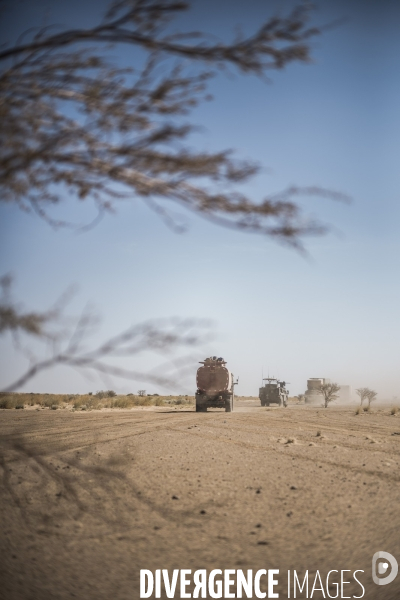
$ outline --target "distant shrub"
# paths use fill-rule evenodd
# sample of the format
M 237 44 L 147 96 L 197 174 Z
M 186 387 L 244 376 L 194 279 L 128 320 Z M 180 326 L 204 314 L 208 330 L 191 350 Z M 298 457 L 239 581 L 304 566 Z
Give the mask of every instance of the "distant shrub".
M 151 397 L 147 396 L 139 396 L 131 394 L 133 395 L 118 396 L 111 401 L 109 405 L 110 408 L 131 408 L 137 406 L 149 406 L 155 404 Z
M 186 396 L 181 396 L 170 398 L 172 397 L 168 397 L 167 402 L 171 404 L 180 405 L 194 404 L 194 397 L 189 396 L 185 395 Z
M 96 397 L 100 399 L 115 397 L 117 395 L 115 391 L 113 390 L 101 390 L 95 393 Z
M 61 404 L 62 400 L 60 396 L 58 396 L 51 394 L 45 394 L 46 398 L 40 399 L 43 401 L 39 402 L 42 406 L 43 406 L 51 408 L 53 405 L 57 405 Z
M 117 397 L 117 398 L 111 401 L 110 406 L 112 408 L 128 408 L 132 407 L 133 404 L 131 399 L 128 399 L 128 397 Z
M 154 405 L 154 399 L 153 401 L 150 397 L 144 396 L 146 397 L 140 397 L 139 400 L 138 405 L 143 406 L 149 406 Z
M 20 401 L 12 395 L 11 394 L 9 395 L 1 395 L 0 398 L 0 408 L 3 409 L 11 409 L 16 408 L 17 404 L 20 404 Z
M 185 405 L 194 403 L 194 397 L 185 395 L 177 396 L 161 396 L 157 393 L 151 395 L 141 396 L 130 393 L 126 395 L 117 395 L 111 390 L 100 390 L 95 394 L 91 393 L 79 395 L 80 394 L 50 394 L 0 393 L 0 408 L 7 409 L 14 409 L 18 406 L 22 407 L 29 405 L 33 406 L 37 404 L 43 408 L 48 408 L 55 410 L 69 404 L 75 410 L 99 410 L 103 408 L 115 408 L 126 409 L 143 406 Z M 115 396 L 109 396 L 110 392 Z
M 390 414 L 394 416 L 395 415 L 397 414 L 399 410 L 398 407 L 394 407 L 396 406 L 392 407 Z
M 101 399 L 96 396 L 91 395 L 87 394 L 88 395 L 82 395 L 74 399 L 73 408 L 76 410 L 80 409 L 85 410 L 89 410 L 101 408 L 104 406 L 101 402 Z M 82 407 L 85 406 L 85 409 Z

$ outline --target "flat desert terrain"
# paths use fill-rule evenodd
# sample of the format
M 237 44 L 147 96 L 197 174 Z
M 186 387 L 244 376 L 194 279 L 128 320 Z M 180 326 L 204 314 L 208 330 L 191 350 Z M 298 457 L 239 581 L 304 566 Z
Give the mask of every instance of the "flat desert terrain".
M 78 412 L 63 410 L 0 410 L 1 491 L 0 560 L 0 597 L 9 600 L 136 600 L 139 596 L 139 569 L 178 569 L 279 569 L 279 598 L 287 598 L 287 569 L 295 569 L 299 574 L 320 572 L 323 582 L 329 570 L 348 570 L 344 595 L 360 597 L 362 590 L 351 574 L 356 570 L 365 590 L 364 598 L 375 600 L 398 600 L 400 596 L 400 574 L 391 585 L 377 586 L 372 582 L 371 565 L 373 553 L 382 550 L 400 558 L 400 415 L 390 415 L 390 407 L 374 407 L 372 414 L 355 415 L 355 407 L 315 407 L 261 408 L 256 400 L 237 402 L 234 413 L 214 411 L 196 414 L 192 408 L 174 409 L 164 408 Z M 324 598 L 322 591 L 315 591 L 312 598 Z

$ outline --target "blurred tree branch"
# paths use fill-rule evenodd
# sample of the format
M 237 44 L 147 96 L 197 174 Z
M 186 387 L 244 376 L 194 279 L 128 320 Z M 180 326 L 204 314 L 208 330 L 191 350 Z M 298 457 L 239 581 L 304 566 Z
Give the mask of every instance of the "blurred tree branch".
M 34 211 L 54 227 L 72 225 L 49 215 L 49 207 L 64 199 L 67 191 L 82 200 L 93 199 L 101 216 L 123 198 L 139 197 L 170 226 L 179 229 L 168 211 L 168 201 L 176 202 L 188 210 L 219 225 L 269 236 L 300 249 L 302 235 L 323 233 L 327 227 L 304 216 L 296 200 L 300 194 L 346 199 L 343 195 L 315 187 L 290 187 L 278 194 L 270 194 L 258 202 L 241 192 L 239 186 L 258 172 L 259 168 L 254 162 L 234 160 L 232 151 L 208 152 L 188 147 L 187 142 L 195 127 L 184 119 L 199 102 L 208 99 L 207 84 L 221 69 L 234 68 L 241 74 L 252 74 L 264 79 L 268 70 L 284 68 L 292 62 L 310 62 L 310 41 L 321 31 L 308 25 L 310 5 L 302 4 L 285 17 L 271 17 L 249 36 L 238 36 L 228 44 L 201 32 L 171 33 L 171 21 L 189 7 L 189 3 L 171 0 L 122 0 L 113 2 L 102 20 L 92 27 L 67 29 L 57 32 L 51 27 L 28 31 L 13 45 L 0 47 L 0 201 L 16 203 L 23 210 Z M 4 390 L 17 389 L 39 372 L 61 364 L 125 378 L 171 384 L 173 376 L 140 372 L 115 366 L 111 360 L 149 350 L 167 353 L 180 346 L 194 346 L 202 340 L 203 323 L 196 321 L 156 321 L 133 327 L 88 351 L 83 346 L 93 325 L 93 316 L 85 311 L 72 332 L 71 321 L 64 316 L 66 297 L 46 312 L 26 311 L 9 298 L 10 279 L 6 277 L 0 281 L 3 293 L 0 302 L 0 334 L 11 333 L 15 343 L 31 361 L 28 370 Z M 52 349 L 48 358 L 40 360 L 27 348 L 22 348 L 20 338 L 27 335 L 45 343 Z M 125 67 L 128 54 L 120 54 L 121 46 L 134 49 L 134 67 Z
M 16 335 L 20 332 L 24 332 L 36 336 L 40 336 L 44 335 L 43 329 L 46 322 L 50 321 L 53 314 L 53 310 L 46 313 L 23 312 L 17 305 L 13 303 L 10 297 L 10 290 L 12 279 L 10 275 L 6 275 L 0 278 L 0 286 L 2 293 L 0 299 L 0 335 L 8 331 Z
M 10 277 L 2 277 L 3 294 L 0 298 L 0 334 L 11 332 L 18 347 L 30 361 L 30 365 L 23 374 L 0 391 L 4 392 L 13 391 L 20 388 L 39 373 L 59 365 L 64 365 L 83 371 L 91 370 L 101 375 L 107 375 L 129 380 L 144 381 L 172 388 L 186 371 L 188 366 L 192 367 L 196 360 L 187 355 L 174 359 L 171 355 L 176 349 L 197 347 L 210 338 L 210 322 L 199 319 L 162 319 L 147 321 L 131 327 L 88 350 L 85 345 L 98 322 L 91 309 L 84 310 L 79 319 L 72 325 L 72 319 L 65 316 L 59 302 L 57 307 L 41 313 L 26 313 L 16 307 L 9 294 Z M 123 357 L 133 357 L 145 352 L 154 352 L 163 356 L 170 356 L 170 360 L 158 366 L 156 371 L 145 371 L 117 366 L 111 361 Z M 51 350 L 49 356 L 40 360 L 32 350 L 21 345 L 20 334 L 27 334 L 47 343 Z
M 48 207 L 60 201 L 65 189 L 82 199 L 91 198 L 97 206 L 99 215 L 112 209 L 118 199 L 140 197 L 170 225 L 177 228 L 169 214 L 164 200 L 175 201 L 187 209 L 222 226 L 268 235 L 300 249 L 302 235 L 324 233 L 326 227 L 303 216 L 295 198 L 300 194 L 325 196 L 344 200 L 344 195 L 314 187 L 304 188 L 291 187 L 276 195 L 269 195 L 258 203 L 237 189 L 237 185 L 247 180 L 259 170 L 255 163 L 235 160 L 230 150 L 213 153 L 188 148 L 183 142 L 195 128 L 182 120 L 196 104 L 207 98 L 206 87 L 209 80 L 220 68 L 233 67 L 241 73 L 262 77 L 271 69 L 282 69 L 291 62 L 310 62 L 310 40 L 320 32 L 308 24 L 310 5 L 302 4 L 285 17 L 271 17 L 250 36 L 237 36 L 230 44 L 215 40 L 201 32 L 170 33 L 168 27 L 172 19 L 189 7 L 189 3 L 170 0 L 123 0 L 113 2 L 102 21 L 91 28 L 66 30 L 56 33 L 48 27 L 27 35 L 29 40 L 0 50 L 0 200 L 17 203 L 23 210 L 33 210 L 56 227 L 67 224 L 50 217 Z M 142 66 L 122 69 L 109 44 L 134 47 L 147 56 Z

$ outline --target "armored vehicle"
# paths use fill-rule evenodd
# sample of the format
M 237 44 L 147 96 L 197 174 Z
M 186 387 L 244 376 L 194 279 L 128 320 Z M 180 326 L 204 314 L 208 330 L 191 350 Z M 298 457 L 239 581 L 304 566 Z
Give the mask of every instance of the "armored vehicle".
M 196 377 L 197 389 L 195 397 L 196 401 L 196 412 L 206 412 L 208 408 L 225 408 L 226 413 L 233 411 L 234 391 L 234 386 L 233 375 L 226 367 L 226 361 L 221 357 L 212 356 L 199 363 L 203 366 L 198 368 Z
M 259 397 L 261 402 L 261 406 L 268 406 L 273 403 L 286 407 L 287 405 L 288 396 L 289 392 L 286 388 L 286 381 L 280 381 L 275 378 L 269 378 L 269 377 L 262 380 L 267 382 L 263 387 L 259 388 Z

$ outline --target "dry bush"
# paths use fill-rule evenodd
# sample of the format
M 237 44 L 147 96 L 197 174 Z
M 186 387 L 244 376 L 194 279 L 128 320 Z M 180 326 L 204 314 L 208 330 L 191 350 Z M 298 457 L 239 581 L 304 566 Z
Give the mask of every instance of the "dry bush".
M 26 403 L 31 406 L 35 406 L 36 402 L 35 395 L 34 393 L 29 393 L 31 394 L 26 394 Z
M 194 396 L 181 396 L 177 397 L 170 397 L 170 402 L 171 404 L 180 405 L 187 405 L 194 404 L 195 400 L 194 401 Z
M 4 393 L 0 398 L 5 397 L 14 398 L 17 405 L 24 405 L 33 406 L 38 405 L 44 407 L 50 407 L 55 405 L 59 406 L 64 402 L 62 401 L 67 401 L 67 396 L 59 394 L 53 394 L 45 393 L 47 394 L 21 393 Z
M 355 415 L 359 415 L 362 414 L 363 410 L 361 406 L 362 405 L 358 406 L 355 412 Z
M 115 398 L 105 406 L 112 408 L 131 408 L 141 406 L 146 406 L 183 405 L 194 404 L 194 396 L 167 396 L 165 397 L 157 395 L 149 396 L 142 396 L 130 394 L 125 396 L 119 396 Z
M 118 396 L 112 400 L 109 404 L 110 408 L 131 408 L 139 404 L 139 402 L 136 402 L 136 396 L 130 396 L 129 398 L 126 396 Z
M 133 394 L 109 396 L 110 391 L 100 391 L 95 394 L 47 394 L 6 393 L 0 394 L 0 408 L 11 409 L 28 405 L 33 406 L 38 405 L 44 408 L 52 409 L 71 406 L 74 410 L 100 410 L 103 408 L 111 408 L 128 409 L 141 406 L 159 406 L 172 405 L 181 406 L 194 404 L 194 396 L 183 395 L 177 396 L 161 396 L 157 394 L 146 396 L 141 396 Z
M 100 399 L 96 396 L 86 394 L 84 395 L 77 395 L 75 398 L 74 396 L 73 407 L 75 410 L 80 409 L 84 406 L 88 409 L 98 409 L 104 407 Z
M 142 396 L 130 394 L 126 396 L 119 396 L 112 400 L 109 404 L 109 408 L 131 408 L 139 406 L 161 406 L 165 403 L 162 397 Z
M 40 394 L 36 399 L 37 403 L 38 404 L 44 407 L 48 407 L 50 408 L 55 405 L 61 405 L 65 396 L 57 394 L 43 394 L 45 395 Z
M 395 406 L 393 407 L 392 408 L 390 414 L 394 416 L 395 415 L 398 413 L 399 409 L 399 408 Z
M 18 398 L 16 394 L 1 394 L 0 397 L 0 408 L 3 409 L 11 409 L 16 408 L 16 406 L 21 404 L 21 400 Z
M 113 390 L 100 390 L 96 392 L 95 396 L 100 399 L 114 397 L 117 395 L 115 391 Z

